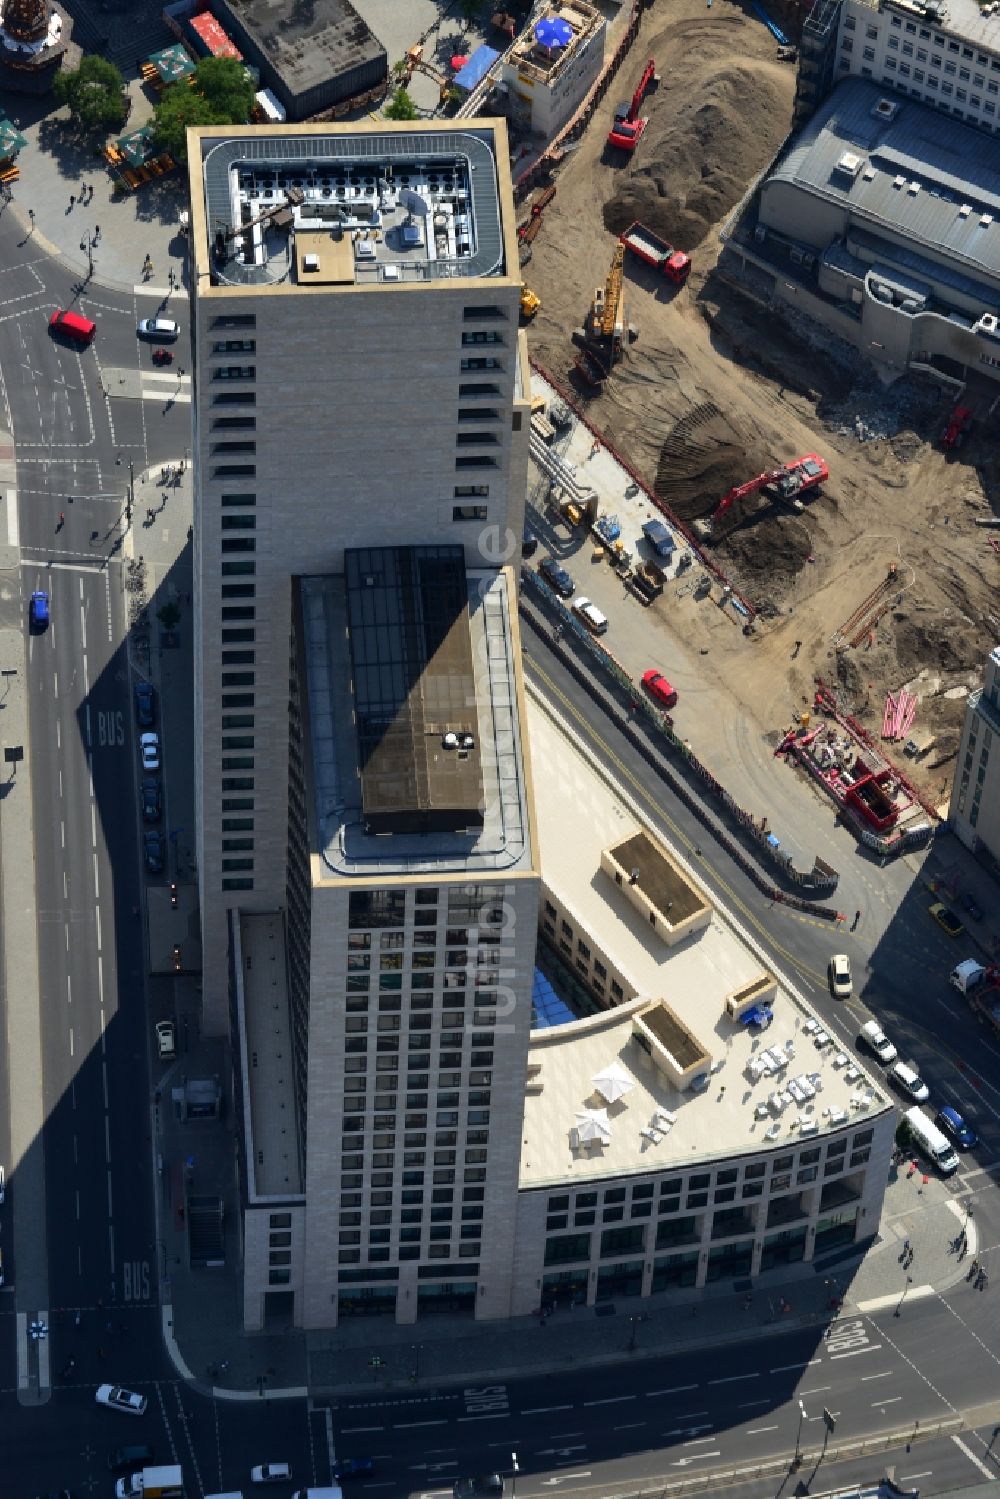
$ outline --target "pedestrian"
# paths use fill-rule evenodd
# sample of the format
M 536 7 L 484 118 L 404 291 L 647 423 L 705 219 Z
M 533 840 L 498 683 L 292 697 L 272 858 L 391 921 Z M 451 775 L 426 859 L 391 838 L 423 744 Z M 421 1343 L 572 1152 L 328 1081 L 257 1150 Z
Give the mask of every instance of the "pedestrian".
M 65 524 L 65 512 L 60 511 L 58 521 L 58 526 L 61 527 Z
M 909 1254 L 910 1248 L 910 1241 L 909 1237 L 905 1237 L 903 1244 L 903 1250 L 904 1256 Z
M 859 923 L 861 916 L 861 912 L 859 908 L 855 913 L 852 924 L 852 930 L 856 929 Z
M 95 241 L 100 239 L 101 230 L 99 225 L 95 225 L 94 234 Z
M 74 194 L 70 194 L 69 205 L 70 210 L 72 210 L 76 202 L 76 198 Z

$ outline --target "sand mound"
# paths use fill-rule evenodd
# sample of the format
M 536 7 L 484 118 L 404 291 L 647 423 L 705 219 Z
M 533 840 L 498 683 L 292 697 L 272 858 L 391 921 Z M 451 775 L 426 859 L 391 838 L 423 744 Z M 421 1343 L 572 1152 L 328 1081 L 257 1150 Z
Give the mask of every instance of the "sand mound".
M 768 466 L 759 443 L 746 424 L 724 414 L 714 403 L 706 402 L 697 406 L 676 422 L 661 447 L 655 485 L 656 491 L 681 519 L 689 520 L 710 514 L 730 488 L 745 481 Z
M 692 250 L 738 200 L 750 179 L 767 165 L 787 130 L 787 104 L 779 83 L 766 68 L 752 62 L 735 64 L 720 56 L 717 70 L 707 77 L 700 88 L 689 92 L 690 81 L 677 77 L 662 86 L 644 136 L 638 160 L 604 208 L 605 227 L 617 235 L 638 219 L 682 249 Z

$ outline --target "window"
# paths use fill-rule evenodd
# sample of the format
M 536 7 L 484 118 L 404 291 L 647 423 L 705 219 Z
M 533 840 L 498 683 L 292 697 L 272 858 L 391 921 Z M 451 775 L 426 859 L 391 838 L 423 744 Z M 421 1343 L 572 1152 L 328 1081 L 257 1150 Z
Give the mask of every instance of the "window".
M 222 464 L 214 467 L 212 471 L 212 478 L 217 479 L 231 477 L 253 477 L 256 473 L 256 467 L 252 464 Z
M 213 419 L 211 425 L 213 431 L 247 429 L 256 429 L 256 418 L 252 416 L 233 416 L 231 417 L 218 417 Z
M 452 521 L 485 521 L 487 517 L 488 507 L 484 505 L 454 505 L 452 512 Z
M 224 538 L 221 542 L 221 549 L 223 553 L 244 552 L 254 552 L 256 544 L 254 537 L 237 537 L 235 538 Z
M 494 331 L 478 330 L 476 331 L 462 332 L 461 342 L 463 347 L 478 345 L 502 345 L 506 342 L 503 333 Z
M 967 82 L 971 81 L 971 74 L 969 68 L 960 68 L 958 74 L 960 81 Z
M 216 407 L 227 405 L 254 405 L 256 401 L 256 396 L 254 392 L 220 392 L 213 395 L 212 405 Z
M 469 498 L 485 498 L 489 496 L 489 485 L 456 485 L 453 490 L 454 498 L 458 499 Z
M 236 365 L 221 367 L 213 370 L 212 375 L 213 382 L 251 380 L 256 378 L 256 369 L 254 365 Z
M 458 409 L 458 421 L 499 421 L 499 412 L 496 408 L 476 407 Z
M 481 306 L 466 306 L 463 310 L 463 317 L 466 321 L 471 320 L 482 320 L 497 319 L 506 320 L 507 314 L 503 308 L 495 304 L 485 304 Z
M 466 456 L 456 458 L 455 463 L 456 470 L 462 470 L 488 468 L 495 468 L 499 466 L 496 459 L 488 456 Z
M 256 344 L 255 339 L 234 339 L 214 342 L 211 346 L 211 354 L 255 352 Z
M 212 321 L 212 329 L 256 328 L 256 314 L 228 314 L 215 317 Z
M 487 382 L 464 382 L 459 384 L 459 398 L 470 398 L 479 396 L 494 397 L 501 395 L 501 390 L 498 385 Z
M 864 58 L 868 60 L 874 60 L 875 52 L 873 48 L 865 46 L 863 54 Z
M 878 31 L 876 27 L 869 25 L 866 28 L 866 38 L 869 40 L 878 40 Z
M 469 372 L 487 370 L 503 370 L 503 362 L 495 357 L 466 357 L 461 360 L 460 367 L 463 372 Z
M 256 528 L 256 517 L 252 514 L 246 515 L 238 514 L 236 515 L 222 515 L 221 520 L 221 527 L 222 531 L 237 529 L 244 529 L 251 530 Z
M 230 492 L 221 494 L 220 501 L 222 507 L 247 506 L 256 506 L 256 494 L 251 492 Z

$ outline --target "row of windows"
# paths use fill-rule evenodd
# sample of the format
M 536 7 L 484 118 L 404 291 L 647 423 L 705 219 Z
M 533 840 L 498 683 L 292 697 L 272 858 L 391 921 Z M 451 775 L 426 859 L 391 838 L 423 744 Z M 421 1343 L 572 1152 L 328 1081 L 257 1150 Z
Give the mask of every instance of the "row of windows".
M 424 1257 L 431 1259 L 452 1259 L 452 1248 L 446 1243 L 429 1245 L 424 1256 L 419 1245 L 400 1245 L 395 1257 L 401 1260 L 416 1260 Z M 387 1262 L 391 1257 L 389 1247 L 371 1247 L 368 1252 L 366 1258 L 368 1262 Z M 458 1256 L 478 1260 L 481 1246 L 477 1243 L 461 1243 L 458 1247 Z M 337 1261 L 341 1264 L 359 1264 L 361 1259 L 360 1250 L 340 1250 Z M 468 1266 L 468 1273 L 473 1274 L 479 1267 L 473 1264 Z M 272 1284 L 280 1283 L 270 1280 Z M 282 1273 L 276 1270 L 275 1275 Z
M 896 81 L 889 72 L 883 74 L 881 81 L 904 93 L 908 91 L 912 96 L 959 120 L 964 120 L 977 127 L 987 126 L 992 130 L 1000 130 L 1000 124 L 995 117 L 998 113 L 997 103 L 988 100 L 984 102 L 976 95 L 967 98 L 966 91 L 947 82 L 940 83 L 933 74 L 924 80 L 921 70 L 914 70 L 914 78 L 919 82 L 926 82 L 926 87 L 934 92 L 926 93 L 921 87 L 909 87 Z M 947 98 L 953 96 L 962 104 L 971 104 L 978 113 L 944 103 L 937 97 L 938 91 Z M 871 79 L 874 75 L 871 66 L 861 65 L 860 76 Z M 905 77 L 910 76 L 909 64 L 900 64 L 898 71 Z M 841 58 L 839 65 L 841 71 L 847 71 L 851 65 L 846 58 Z M 850 43 L 846 38 L 842 45 L 846 50 L 850 50 Z M 891 69 L 893 60 L 887 58 L 886 67 Z M 995 362 L 986 358 L 985 363 Z M 872 49 L 866 49 L 867 57 Z M 984 121 L 983 115 L 991 118 Z
M 988 67 L 995 72 L 1000 73 L 1000 59 L 983 52 L 974 52 L 972 47 L 954 38 L 948 38 L 940 33 L 932 33 L 929 28 L 919 27 L 912 21 L 903 22 L 900 17 L 893 15 L 890 19 L 891 28 L 897 31 L 904 30 L 906 35 L 917 36 L 920 41 L 930 41 L 936 47 L 943 50 L 947 47 L 948 52 L 970 60 L 974 57 L 976 62 L 984 68 Z M 869 23 L 866 27 L 866 35 L 869 40 L 878 40 L 879 34 L 877 26 Z M 852 31 L 856 30 L 856 18 L 849 14 L 844 21 L 845 30 Z M 889 46 L 893 45 L 898 39 L 889 37 Z
M 254 577 L 255 565 L 248 554 L 255 553 L 256 539 L 246 533 L 255 531 L 256 492 L 228 490 L 221 493 L 221 570 L 222 718 L 222 889 L 232 891 L 253 889 L 254 795 L 232 796 L 234 792 L 254 792 L 254 776 L 235 773 L 255 770 L 254 670 L 232 671 L 226 667 L 255 667 L 255 650 L 232 649 L 255 644 L 255 583 L 230 580 Z M 219 464 L 213 470 L 213 478 L 252 477 L 256 466 L 249 464 Z M 213 428 L 254 427 L 254 417 L 213 417 Z M 212 345 L 215 353 L 255 347 L 253 340 L 228 340 Z M 215 453 L 254 450 L 254 442 L 215 442 Z M 213 405 L 235 403 L 229 393 L 214 398 Z M 254 319 L 247 323 L 212 323 L 221 326 L 253 327 Z M 234 399 L 244 403 L 243 392 Z

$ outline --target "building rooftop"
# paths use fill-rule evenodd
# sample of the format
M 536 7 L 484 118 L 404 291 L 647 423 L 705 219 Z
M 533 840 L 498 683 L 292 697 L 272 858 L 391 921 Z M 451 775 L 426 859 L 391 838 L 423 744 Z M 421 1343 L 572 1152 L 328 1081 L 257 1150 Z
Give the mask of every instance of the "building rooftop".
M 270 0 L 214 0 L 224 18 L 227 12 L 236 18 L 258 45 L 261 53 L 294 93 L 301 94 L 327 80 L 332 73 L 342 73 L 370 62 L 386 61 L 386 51 L 349 0 L 310 0 L 309 5 L 283 4 Z
M 372 878 L 463 871 L 487 874 L 531 870 L 532 855 L 521 718 L 520 652 L 512 578 L 507 572 L 465 571 L 460 548 L 415 547 L 347 553 L 346 574 L 307 578 L 300 581 L 302 644 L 307 693 L 307 734 L 310 756 L 318 878 Z M 434 601 L 433 584 L 442 583 L 441 562 L 453 563 L 457 551 L 460 566 L 451 570 L 447 608 Z M 449 732 L 457 733 L 458 743 L 444 743 Z M 365 579 L 374 574 L 377 582 L 369 592 Z
M 349 549 L 345 553 L 345 583 L 364 820 L 374 833 L 481 829 L 483 792 L 463 546 Z
M 910 20 L 916 20 L 995 51 L 1000 49 L 1000 20 L 989 6 L 981 6 L 977 0 L 863 0 L 870 10 L 894 11 Z
M 854 220 L 879 231 L 902 234 L 936 261 L 950 261 L 968 274 L 1000 280 L 1000 159 L 994 137 L 860 78 L 849 78 L 840 83 L 809 122 L 763 186 L 764 199 L 775 184 L 792 183 L 814 196 L 848 205 Z
M 243 1073 L 244 1136 L 247 1146 L 247 1168 L 252 1197 L 285 1197 L 301 1194 L 303 1189 L 299 1163 L 283 921 L 278 912 L 253 914 L 241 913 L 239 921 L 242 1001 L 240 1019 Z
M 197 132 L 199 152 L 191 152 L 191 186 L 199 269 L 218 285 L 294 288 L 380 285 L 505 274 L 506 259 L 499 173 L 507 174 L 507 145 L 503 122 L 463 121 L 376 128 L 359 124 L 275 127 L 211 127 Z
M 508 56 L 508 64 L 528 77 L 551 85 L 573 58 L 581 43 L 604 23 L 604 19 L 597 7 L 582 0 L 553 0 L 550 4 L 534 12 L 531 26 L 527 27 L 515 43 Z M 561 21 L 570 31 L 565 45 L 549 46 L 539 39 L 539 28 Z
M 668 947 L 623 888 L 602 869 L 602 852 L 639 833 L 642 824 L 617 792 L 563 734 L 534 696 L 529 700 L 528 721 L 543 890 L 562 906 L 573 926 L 626 982 L 626 1002 L 615 1009 L 531 1034 L 520 1187 L 664 1169 L 698 1160 L 759 1152 L 870 1117 L 891 1106 L 850 1051 L 825 1034 L 814 1013 L 779 985 L 739 932 L 716 911 L 708 924 L 681 944 Z M 587 1148 L 570 1142 L 579 1111 L 606 1106 L 595 1093 L 594 1076 L 613 1065 L 624 1070 L 632 1087 L 609 1111 L 610 1138 Z M 766 996 L 774 1018 L 764 1031 L 727 1013 L 727 999 L 757 991 Z M 651 1121 L 660 1110 L 674 1116 L 656 1129 Z

